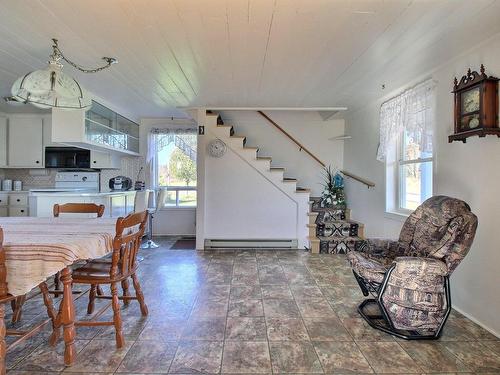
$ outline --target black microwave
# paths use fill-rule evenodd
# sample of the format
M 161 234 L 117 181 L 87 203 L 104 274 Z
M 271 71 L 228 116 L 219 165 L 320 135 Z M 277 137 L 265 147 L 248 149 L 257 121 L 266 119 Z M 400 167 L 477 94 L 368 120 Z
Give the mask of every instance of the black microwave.
M 83 149 L 75 147 L 45 147 L 45 168 L 90 168 L 90 161 L 91 157 L 90 154 L 90 150 Z

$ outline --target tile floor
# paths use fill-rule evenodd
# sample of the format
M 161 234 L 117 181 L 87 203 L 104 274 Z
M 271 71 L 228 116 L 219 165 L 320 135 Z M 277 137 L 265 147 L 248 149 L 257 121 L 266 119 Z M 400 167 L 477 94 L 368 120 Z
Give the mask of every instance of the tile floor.
M 73 367 L 65 368 L 62 361 L 63 343 L 54 350 L 47 345 L 48 331 L 41 333 L 7 355 L 9 374 L 155 374 L 246 373 L 259 374 L 286 373 L 290 374 L 415 373 L 500 373 L 500 341 L 479 326 L 455 312 L 451 315 L 442 338 L 434 342 L 409 342 L 395 339 L 366 325 L 356 312 L 356 306 L 363 298 L 342 255 L 313 255 L 300 251 L 273 251 L 201 252 L 169 249 L 176 239 L 161 239 L 162 248 L 142 252 L 141 280 L 150 312 L 148 318 L 141 318 L 136 301 L 123 311 L 126 346 L 116 351 L 112 328 L 83 328 L 77 330 L 78 359 Z M 40 299 L 33 299 L 25 306 L 22 324 L 30 324 L 46 316 Z M 78 315 L 83 318 L 86 314 L 86 296 L 76 302 Z

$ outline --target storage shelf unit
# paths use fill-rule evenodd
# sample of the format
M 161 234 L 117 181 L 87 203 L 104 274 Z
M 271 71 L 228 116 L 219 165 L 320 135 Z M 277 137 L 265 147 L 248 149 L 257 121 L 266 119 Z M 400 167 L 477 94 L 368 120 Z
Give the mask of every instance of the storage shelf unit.
M 91 109 L 86 112 L 85 117 L 85 131 L 86 139 L 90 142 L 110 147 L 121 150 L 137 153 L 139 152 L 139 125 L 115 112 L 95 101 L 93 101 Z

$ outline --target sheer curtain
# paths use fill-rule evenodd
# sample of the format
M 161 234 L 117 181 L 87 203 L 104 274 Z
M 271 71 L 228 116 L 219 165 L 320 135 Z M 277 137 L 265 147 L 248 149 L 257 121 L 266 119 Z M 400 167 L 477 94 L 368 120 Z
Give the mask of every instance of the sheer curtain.
M 171 143 L 175 142 L 176 136 L 187 135 L 185 134 L 196 135 L 198 131 L 196 127 L 182 127 L 184 128 L 175 127 L 167 128 L 152 128 L 148 136 L 148 145 L 146 162 L 149 165 L 150 173 L 151 188 L 158 189 L 158 185 L 156 169 L 156 158 L 158 152 Z
M 435 88 L 436 83 L 432 80 L 428 80 L 423 82 L 395 97 L 383 103 L 380 110 L 380 139 L 377 154 L 377 160 L 381 161 L 385 161 L 388 146 L 397 138 L 401 131 L 406 130 L 421 136 L 415 141 L 420 143 L 420 149 L 424 152 L 432 152 L 432 140 L 434 117 Z

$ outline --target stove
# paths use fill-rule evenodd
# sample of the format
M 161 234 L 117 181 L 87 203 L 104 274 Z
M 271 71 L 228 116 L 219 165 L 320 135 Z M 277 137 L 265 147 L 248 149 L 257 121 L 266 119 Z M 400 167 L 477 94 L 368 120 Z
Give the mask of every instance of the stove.
M 56 174 L 54 187 L 31 189 L 32 192 L 99 192 L 99 172 L 75 171 L 61 171 Z

